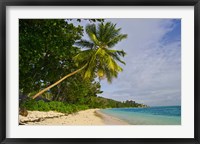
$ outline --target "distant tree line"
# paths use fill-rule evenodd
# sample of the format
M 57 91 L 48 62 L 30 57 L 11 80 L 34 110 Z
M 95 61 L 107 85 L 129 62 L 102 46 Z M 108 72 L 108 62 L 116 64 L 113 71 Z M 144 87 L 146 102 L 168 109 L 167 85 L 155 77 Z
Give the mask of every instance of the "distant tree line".
M 92 108 L 121 108 L 136 107 L 148 107 L 145 105 L 137 103 L 134 101 L 128 101 L 128 100 L 123 102 L 114 100 L 112 99 L 110 99 L 102 97 L 90 97 L 86 103 L 86 105 L 87 105 Z

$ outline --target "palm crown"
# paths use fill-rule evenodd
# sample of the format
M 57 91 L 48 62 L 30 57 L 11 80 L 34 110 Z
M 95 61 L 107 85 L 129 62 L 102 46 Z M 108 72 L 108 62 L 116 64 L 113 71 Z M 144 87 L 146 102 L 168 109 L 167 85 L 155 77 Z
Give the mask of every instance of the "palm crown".
M 89 37 L 90 41 L 85 40 L 81 40 L 76 43 L 77 45 L 87 49 L 81 52 L 77 55 L 74 58 L 76 64 L 82 67 L 82 66 L 86 67 L 82 70 L 83 76 L 85 78 L 89 78 L 93 76 L 95 74 L 100 78 L 107 78 L 107 82 L 112 82 L 112 78 L 117 77 L 117 74 L 123 70 L 117 63 L 117 61 L 124 64 L 126 63 L 120 59 L 121 55 L 123 57 L 125 56 L 125 52 L 122 50 L 114 50 L 110 48 L 112 48 L 120 41 L 128 37 L 127 36 L 126 34 L 120 34 L 121 28 L 116 29 L 116 24 L 113 24 L 109 22 L 105 24 L 102 23 L 97 26 L 95 24 L 87 25 L 86 28 L 86 32 Z

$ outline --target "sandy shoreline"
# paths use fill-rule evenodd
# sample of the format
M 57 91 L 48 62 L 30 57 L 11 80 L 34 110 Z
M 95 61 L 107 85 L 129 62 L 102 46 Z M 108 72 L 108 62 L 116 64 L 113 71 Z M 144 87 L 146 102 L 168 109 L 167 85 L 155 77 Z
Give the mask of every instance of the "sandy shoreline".
M 51 114 L 56 116 L 54 118 L 50 117 L 44 118 L 44 114 L 49 115 L 48 112 L 44 112 L 32 111 L 31 114 L 34 115 L 34 113 L 37 113 L 37 117 L 40 117 L 40 113 L 41 113 L 41 117 L 43 117 L 42 121 L 41 119 L 37 121 L 31 122 L 24 122 L 25 125 L 129 125 L 126 122 L 111 116 L 105 114 L 100 112 L 99 109 L 87 109 L 89 110 L 80 111 L 74 114 L 71 114 L 66 116 L 56 112 L 50 112 Z M 22 116 L 19 117 L 20 122 L 24 119 L 26 118 Z M 30 119 L 28 114 L 28 118 L 27 116 L 26 119 Z
M 103 121 L 105 126 L 106 125 L 130 125 L 128 123 L 122 120 L 115 117 L 113 117 L 109 115 L 107 115 L 103 113 L 98 110 L 96 110 L 95 113 L 96 116 L 101 118 Z

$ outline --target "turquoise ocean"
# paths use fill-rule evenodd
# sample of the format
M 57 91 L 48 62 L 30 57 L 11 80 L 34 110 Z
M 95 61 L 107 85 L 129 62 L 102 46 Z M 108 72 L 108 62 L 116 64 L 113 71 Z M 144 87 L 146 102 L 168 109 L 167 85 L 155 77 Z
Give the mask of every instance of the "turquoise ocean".
M 140 108 L 119 108 L 105 109 L 99 110 L 103 113 L 117 118 L 125 121 L 133 125 L 181 125 L 181 106 L 154 106 L 156 107 Z

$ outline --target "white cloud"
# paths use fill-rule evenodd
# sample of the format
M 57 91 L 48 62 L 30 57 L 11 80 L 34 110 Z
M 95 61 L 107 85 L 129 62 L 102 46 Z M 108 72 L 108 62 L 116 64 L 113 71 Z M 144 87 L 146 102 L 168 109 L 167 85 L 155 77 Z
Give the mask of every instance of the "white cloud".
M 181 64 L 180 60 L 181 54 L 180 41 L 174 41 L 167 43 L 162 41 L 163 37 L 168 33 L 173 30 L 174 26 L 173 20 L 168 19 L 110 19 L 107 21 L 111 21 L 118 24 L 116 25 L 122 28 L 122 33 L 128 34 L 128 39 L 121 42 L 117 45 L 117 49 L 123 49 L 127 54 L 124 59 L 127 65 L 123 66 L 124 71 L 120 73 L 118 78 L 114 80 L 112 84 L 108 84 L 105 80 L 101 82 L 104 97 L 112 98 L 117 100 L 121 100 L 132 99 L 138 102 L 144 103 L 150 105 L 180 105 L 181 93 L 180 91 L 181 87 Z

